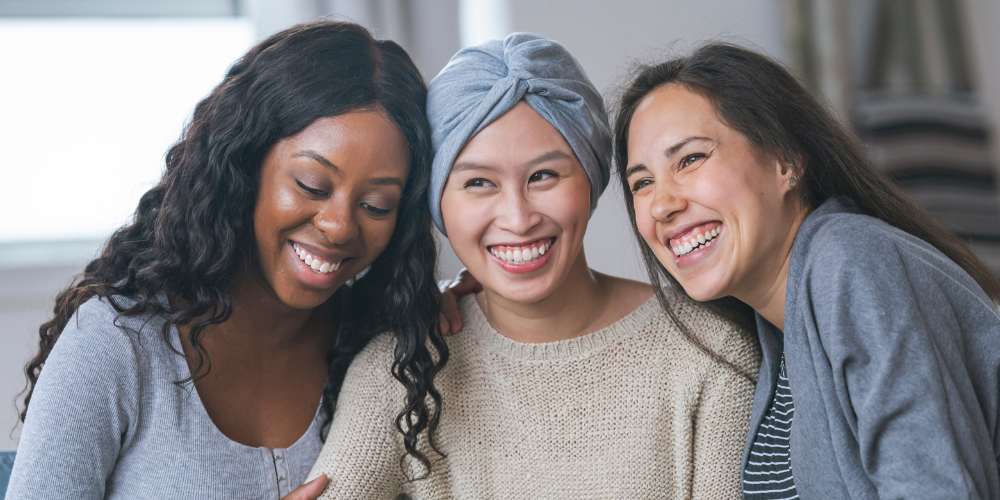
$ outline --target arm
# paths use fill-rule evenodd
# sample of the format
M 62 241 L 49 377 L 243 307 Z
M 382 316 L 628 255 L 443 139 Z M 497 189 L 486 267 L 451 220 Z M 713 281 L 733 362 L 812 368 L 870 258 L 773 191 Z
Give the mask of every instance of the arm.
M 83 305 L 65 328 L 45 363 L 32 397 L 22 432 L 6 498 L 10 500 L 42 498 L 51 499 L 99 499 L 104 497 L 106 482 L 114 467 L 120 451 L 135 421 L 138 380 L 135 352 L 128 337 L 113 324 L 114 313 L 106 304 L 93 300 Z
M 404 454 L 400 436 L 395 426 L 395 418 L 404 403 L 403 387 L 390 374 L 394 342 L 392 338 L 384 335 L 374 338 L 351 364 L 340 393 L 329 433 L 322 451 L 309 476 L 310 480 L 324 473 L 330 480 L 320 499 L 378 500 L 393 498 L 401 492 L 404 481 L 399 460 Z
M 980 402 L 976 396 L 963 335 L 963 307 L 980 305 L 981 299 L 951 263 L 909 242 L 862 234 L 849 249 L 839 248 L 841 257 L 830 256 L 808 271 L 811 300 L 817 333 L 831 365 L 836 396 L 857 440 L 863 468 L 876 485 L 880 498 L 989 498 L 997 483 L 997 468 Z

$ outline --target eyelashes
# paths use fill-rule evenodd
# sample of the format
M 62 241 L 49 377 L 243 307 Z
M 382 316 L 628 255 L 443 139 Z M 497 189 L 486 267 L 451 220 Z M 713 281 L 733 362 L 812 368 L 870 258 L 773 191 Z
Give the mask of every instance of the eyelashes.
M 312 196 L 326 196 L 328 193 L 325 191 L 307 186 L 307 185 L 300 181 L 296 180 L 296 184 L 302 189 Z

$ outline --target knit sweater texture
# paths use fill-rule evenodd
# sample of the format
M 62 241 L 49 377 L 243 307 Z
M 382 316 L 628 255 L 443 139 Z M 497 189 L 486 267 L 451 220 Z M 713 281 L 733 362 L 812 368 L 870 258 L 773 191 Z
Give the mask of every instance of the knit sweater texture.
M 676 328 L 655 297 L 609 327 L 572 339 L 548 343 L 521 343 L 509 339 L 492 328 L 473 296 L 459 302 L 465 329 L 447 338 L 451 357 L 434 382 L 443 399 L 440 424 L 433 438 L 443 457 L 429 448 L 425 432 L 418 446 L 433 461 L 427 477 L 408 482 L 400 465 L 405 452 L 394 421 L 404 402 L 404 389 L 388 372 L 395 344 L 390 336 L 379 336 L 355 359 L 344 381 L 330 434 L 309 479 L 325 472 L 331 479 L 322 499 L 388 499 L 404 493 L 415 499 L 470 498 L 564 499 L 569 498 L 668 498 L 741 499 L 740 468 L 743 445 L 747 432 L 754 387 L 745 377 L 705 355 Z M 678 316 L 706 345 L 747 373 L 757 369 L 760 359 L 758 344 L 704 307 L 682 295 L 666 291 Z M 428 471 L 408 456 L 402 461 L 411 477 Z

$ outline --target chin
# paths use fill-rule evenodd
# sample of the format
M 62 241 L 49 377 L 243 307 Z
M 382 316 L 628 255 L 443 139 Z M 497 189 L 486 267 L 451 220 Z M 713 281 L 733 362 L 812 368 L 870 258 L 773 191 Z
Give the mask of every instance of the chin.
M 691 279 L 677 279 L 688 296 L 697 301 L 704 302 L 714 300 L 728 295 L 724 291 L 724 287 L 719 285 L 716 281 L 706 277 Z
M 500 282 L 494 282 L 495 287 L 489 287 L 492 292 L 512 302 L 523 304 L 532 304 L 544 299 L 553 293 L 554 288 L 548 279 L 537 279 L 526 282 L 514 283 L 496 280 Z

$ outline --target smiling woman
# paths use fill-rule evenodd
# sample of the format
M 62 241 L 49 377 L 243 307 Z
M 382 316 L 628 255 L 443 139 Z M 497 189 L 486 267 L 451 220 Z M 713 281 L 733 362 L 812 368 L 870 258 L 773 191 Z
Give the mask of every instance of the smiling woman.
M 7 498 L 280 498 L 301 484 L 320 451 L 349 361 L 378 331 L 394 336 L 394 356 L 378 368 L 400 385 L 399 398 L 390 404 L 401 426 L 404 452 L 426 461 L 417 447 L 417 434 L 434 427 L 439 399 L 432 380 L 448 355 L 437 326 L 439 297 L 433 274 L 435 251 L 426 199 L 429 174 L 429 129 L 424 113 L 426 87 L 408 55 L 394 42 L 376 40 L 363 28 L 346 22 L 296 26 L 266 39 L 235 63 L 214 91 L 197 105 L 190 126 L 166 156 L 166 172 L 158 185 L 143 195 L 132 222 L 113 234 L 100 257 L 89 263 L 82 277 L 58 296 L 54 318 L 40 327 L 39 352 L 26 368 L 29 386 L 22 417 L 24 426 Z M 314 496 L 324 487 L 320 480 L 297 492 Z
M 967 247 L 908 199 L 872 163 L 861 144 L 812 93 L 776 61 L 743 48 L 718 43 L 705 45 L 690 55 L 642 68 L 623 94 L 615 130 L 616 159 L 630 213 L 653 283 L 665 278 L 696 300 L 753 308 L 763 355 L 743 459 L 742 486 L 745 499 L 845 498 L 864 499 L 1000 498 L 1000 281 Z

